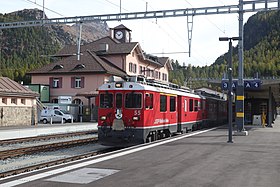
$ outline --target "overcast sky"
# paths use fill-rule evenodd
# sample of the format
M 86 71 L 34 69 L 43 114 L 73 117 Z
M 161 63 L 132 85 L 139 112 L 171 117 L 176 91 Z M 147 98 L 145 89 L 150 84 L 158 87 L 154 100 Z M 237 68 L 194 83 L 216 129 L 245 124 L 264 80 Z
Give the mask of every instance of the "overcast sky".
M 187 17 L 167 18 L 140 20 L 135 20 L 116 22 L 107 22 L 111 28 L 123 23 L 126 27 L 132 30 L 132 41 L 139 42 L 143 50 L 147 53 L 161 53 L 156 56 L 167 56 L 174 60 L 178 60 L 180 64 L 191 64 L 195 66 L 200 66 L 211 65 L 220 55 L 225 53 L 228 49 L 228 42 L 219 42 L 219 37 L 229 37 L 238 36 L 238 14 L 222 14 L 220 15 L 195 16 L 193 20 L 193 26 L 191 50 L 191 58 L 188 53 L 162 54 L 163 53 L 188 52 L 188 40 Z M 239 0 L 149 0 L 45 0 L 45 13 L 50 18 L 54 18 L 93 15 L 120 13 L 120 1 L 122 12 L 134 12 L 147 11 L 174 9 L 191 8 L 208 7 L 228 5 L 237 5 Z M 19 10 L 30 8 L 35 8 L 42 9 L 43 0 L 0 0 L 1 4 L 0 9 L 0 13 L 8 13 Z M 252 14 L 244 14 L 244 24 Z M 237 46 L 237 41 L 232 44 Z

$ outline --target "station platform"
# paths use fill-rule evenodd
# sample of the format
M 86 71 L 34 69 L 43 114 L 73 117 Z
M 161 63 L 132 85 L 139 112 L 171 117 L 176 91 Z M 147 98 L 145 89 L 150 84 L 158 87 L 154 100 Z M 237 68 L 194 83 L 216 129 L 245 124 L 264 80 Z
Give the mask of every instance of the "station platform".
M 128 148 L 103 155 L 89 158 L 78 161 L 27 173 L 5 179 L 0 179 L 0 186 L 19 186 L 23 187 L 36 186 L 46 187 L 50 186 L 55 187 L 68 187 L 81 186 L 85 187 L 94 186 L 115 186 L 130 187 L 157 186 L 161 187 L 170 186 L 186 186 L 190 187 L 203 186 L 222 186 L 226 187 L 245 186 L 243 187 L 263 186 L 278 187 L 280 183 L 279 171 L 280 167 L 279 161 L 280 149 L 280 119 L 276 119 L 273 128 L 264 128 L 260 126 L 255 126 L 245 127 L 249 134 L 248 136 L 233 136 L 233 143 L 227 143 L 228 137 L 228 129 L 223 127 L 206 130 L 197 131 L 186 134 L 170 139 L 166 139 L 159 142 L 140 145 Z
M 22 138 L 40 136 L 46 135 L 57 134 L 68 133 L 86 131 L 96 130 L 97 132 L 97 122 L 85 122 L 79 123 L 74 122 L 76 123 L 67 123 L 63 124 L 59 123 L 47 124 L 38 123 L 37 125 L 33 126 L 16 126 L 4 127 L 0 127 L 0 140 L 14 139 L 18 138 Z

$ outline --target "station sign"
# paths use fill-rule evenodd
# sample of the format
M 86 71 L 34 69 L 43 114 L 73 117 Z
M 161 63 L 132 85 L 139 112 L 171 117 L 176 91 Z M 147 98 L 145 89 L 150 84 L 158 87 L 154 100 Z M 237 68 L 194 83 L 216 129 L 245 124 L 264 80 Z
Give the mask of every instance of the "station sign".
M 244 90 L 252 90 L 256 89 L 254 90 L 260 89 L 261 85 L 261 80 L 259 79 L 244 79 Z M 222 90 L 228 90 L 229 82 L 229 80 L 227 79 L 222 79 L 222 83 L 221 84 Z M 237 79 L 233 79 L 232 84 L 232 89 L 235 90 L 237 86 L 238 82 L 238 80 Z

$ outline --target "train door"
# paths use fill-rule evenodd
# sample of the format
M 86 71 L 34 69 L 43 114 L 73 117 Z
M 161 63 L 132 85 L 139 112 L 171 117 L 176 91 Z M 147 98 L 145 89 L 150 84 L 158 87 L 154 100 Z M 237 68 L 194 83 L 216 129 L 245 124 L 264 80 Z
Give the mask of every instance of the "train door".
M 183 100 L 182 96 L 178 96 L 177 99 L 177 104 L 178 102 L 177 107 L 178 114 L 177 117 L 178 118 L 177 120 L 178 124 L 177 122 L 177 132 L 181 132 L 182 130 L 183 113 L 183 111 L 184 110 L 183 107 L 184 107 Z

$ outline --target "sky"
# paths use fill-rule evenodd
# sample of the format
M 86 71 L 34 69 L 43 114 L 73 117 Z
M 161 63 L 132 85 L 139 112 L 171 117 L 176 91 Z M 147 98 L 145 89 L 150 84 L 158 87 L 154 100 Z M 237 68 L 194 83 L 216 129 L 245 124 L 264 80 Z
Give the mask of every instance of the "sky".
M 194 66 L 208 66 L 215 62 L 216 58 L 228 51 L 228 42 L 223 42 L 219 41 L 219 37 L 233 37 L 238 36 L 238 14 L 222 14 L 218 15 L 193 16 L 193 25 L 191 45 L 191 57 L 189 57 L 187 17 L 166 18 L 122 21 L 107 22 L 110 28 L 123 24 L 132 31 L 132 42 L 139 42 L 141 47 L 146 53 L 155 55 L 160 57 L 165 56 L 178 61 L 182 66 L 184 62 L 186 65 L 190 64 Z M 43 10 L 43 3 L 44 1 L 45 13 L 48 18 L 55 18 L 107 14 L 111 14 L 123 12 L 138 12 L 145 11 L 166 10 L 188 8 L 192 8 L 211 7 L 227 5 L 237 5 L 239 0 L 148 0 L 60 0 L 0 0 L 0 14 L 9 13 L 14 11 L 32 8 L 37 8 Z M 244 13 L 244 24 L 252 14 L 252 13 Z M 237 46 L 237 41 L 233 41 L 233 45 Z

